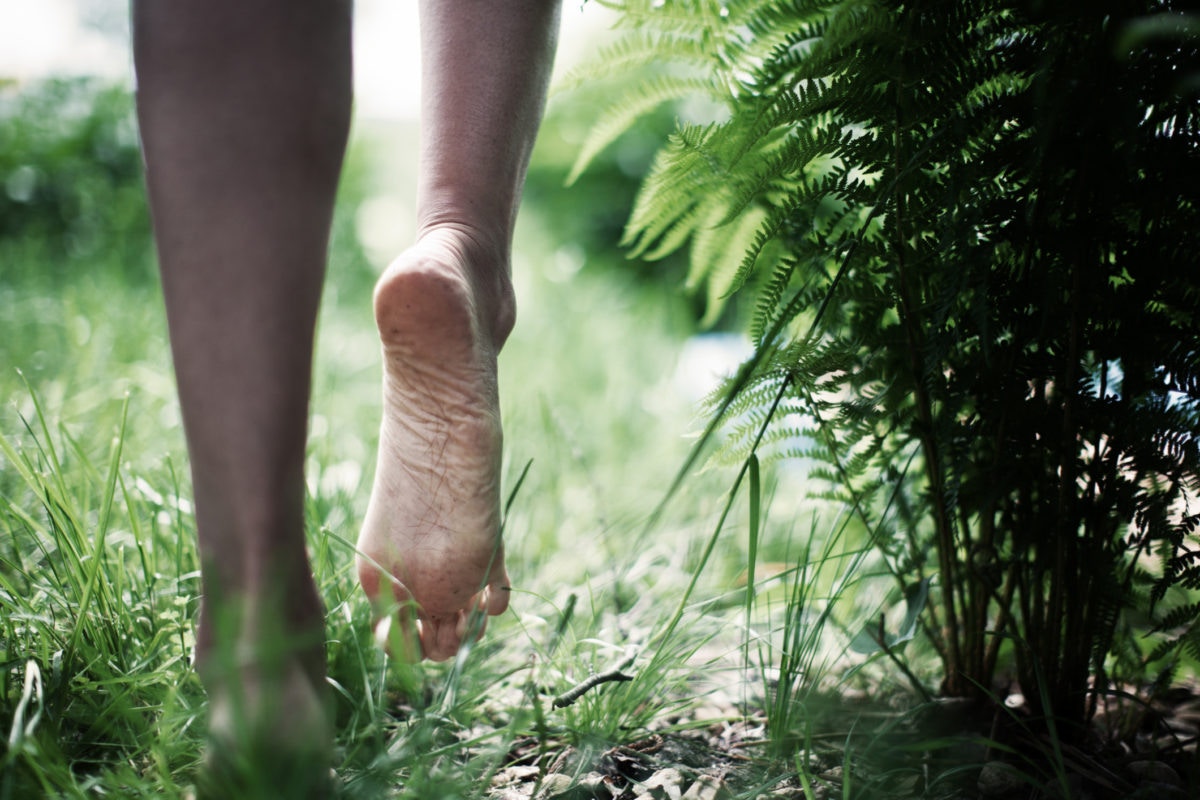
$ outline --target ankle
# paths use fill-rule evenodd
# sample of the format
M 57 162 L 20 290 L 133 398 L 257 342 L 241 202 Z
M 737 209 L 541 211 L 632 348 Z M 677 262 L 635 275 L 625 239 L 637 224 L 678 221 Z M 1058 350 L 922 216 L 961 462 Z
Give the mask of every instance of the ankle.
M 249 590 L 232 590 L 206 583 L 197 630 L 196 665 L 205 683 L 222 684 L 245 669 L 273 671 L 298 663 L 314 684 L 323 683 L 325 672 L 325 638 L 323 602 L 312 580 L 291 580 L 276 575 L 270 582 Z
M 481 227 L 454 221 L 442 220 L 436 222 L 426 221 L 419 228 L 415 248 L 428 247 L 444 253 L 465 270 L 483 330 L 492 337 L 496 351 L 500 350 L 515 325 L 516 305 L 511 276 L 511 234 L 505 230 L 489 232 Z

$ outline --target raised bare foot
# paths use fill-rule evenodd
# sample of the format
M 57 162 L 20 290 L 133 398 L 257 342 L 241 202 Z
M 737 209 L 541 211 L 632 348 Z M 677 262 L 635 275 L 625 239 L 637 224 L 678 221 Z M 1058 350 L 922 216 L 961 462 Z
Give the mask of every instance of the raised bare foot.
M 390 647 L 397 656 L 441 660 L 454 656 L 467 630 L 468 613 L 477 607 L 495 616 L 507 609 L 509 586 L 499 534 L 499 480 L 502 438 L 496 375 L 496 355 L 513 324 L 513 301 L 503 251 L 490 251 L 461 230 L 439 229 L 427 232 L 383 274 L 376 288 L 374 304 L 384 355 L 383 416 L 375 481 L 359 543 L 358 574 L 363 588 L 374 604 Z

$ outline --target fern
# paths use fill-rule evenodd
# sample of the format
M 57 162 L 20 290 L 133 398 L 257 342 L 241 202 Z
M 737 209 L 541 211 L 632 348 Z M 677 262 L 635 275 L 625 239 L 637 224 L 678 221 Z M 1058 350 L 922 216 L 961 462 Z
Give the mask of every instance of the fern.
M 580 153 L 566 180 L 569 186 L 575 181 L 591 161 L 606 147 L 631 126 L 634 121 L 670 101 L 675 101 L 694 95 L 716 98 L 720 97 L 707 82 L 696 78 L 662 75 L 649 78 L 621 104 L 610 109 L 597 121 L 581 148 Z
M 1160 37 L 1146 21 L 1183 5 L 1166 0 L 1100 5 L 1077 0 L 1053 6 L 1010 0 L 897 2 L 890 0 L 618 3 L 630 32 L 593 74 L 602 79 L 627 66 L 651 72 L 605 116 L 580 156 L 580 166 L 647 108 L 693 94 L 722 111 L 706 121 L 681 121 L 644 180 L 623 239 L 634 257 L 659 258 L 685 248 L 690 254 L 689 290 L 705 293 L 705 324 L 717 320 L 730 296 L 749 296 L 747 326 L 758 350 L 743 371 L 711 399 L 726 459 L 798 457 L 813 460 L 813 495 L 844 501 L 877 519 L 890 507 L 905 520 L 904 533 L 881 543 L 891 563 L 924 575 L 928 553 L 935 557 L 941 591 L 930 635 L 944 660 L 946 690 L 967 695 L 991 684 L 1003 631 L 1030 645 L 1015 654 L 1024 687 L 1043 686 L 1045 706 L 1066 720 L 1082 719 L 1091 675 L 1102 686 L 1107 656 L 1128 664 L 1137 633 L 1123 612 L 1171 603 L 1153 630 L 1156 656 L 1200 654 L 1200 550 L 1194 506 L 1200 486 L 1200 323 L 1200 206 L 1193 197 L 1200 180 L 1200 37 L 1182 28 Z

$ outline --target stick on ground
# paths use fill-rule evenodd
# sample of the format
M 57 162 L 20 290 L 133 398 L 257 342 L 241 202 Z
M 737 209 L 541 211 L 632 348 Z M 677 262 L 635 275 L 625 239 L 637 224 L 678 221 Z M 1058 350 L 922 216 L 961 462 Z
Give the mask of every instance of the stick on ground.
M 593 674 L 566 692 L 555 697 L 552 704 L 554 708 L 563 708 L 573 704 L 588 691 L 604 683 L 611 682 L 627 682 L 633 680 L 633 676 L 626 674 L 622 671 L 633 664 L 637 655 L 634 651 L 615 667 L 602 673 Z

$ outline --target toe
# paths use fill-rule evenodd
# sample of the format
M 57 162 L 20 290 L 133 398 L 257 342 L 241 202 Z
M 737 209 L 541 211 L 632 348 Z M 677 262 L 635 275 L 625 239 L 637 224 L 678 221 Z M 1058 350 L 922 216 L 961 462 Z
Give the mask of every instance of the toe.
M 490 582 L 485 594 L 483 607 L 488 615 L 495 616 L 502 614 L 508 609 L 512 589 L 510 580 L 507 574 L 501 569 L 500 575 L 496 577 Z
M 367 561 L 359 561 L 359 577 L 360 583 L 372 606 L 374 640 L 389 656 L 410 663 L 420 662 L 422 655 L 419 626 L 416 616 L 416 607 L 411 594 L 405 586 L 378 566 Z
M 422 660 L 423 654 L 419 623 L 405 618 L 398 613 L 383 617 L 375 624 L 374 634 L 377 645 L 390 657 L 409 664 L 414 664 Z
M 456 627 L 456 634 L 460 642 L 468 640 L 479 641 L 483 636 L 487 627 L 487 614 L 489 589 L 486 589 L 473 599 L 472 607 L 469 611 L 460 612 Z
M 420 644 L 425 657 L 432 661 L 444 661 L 456 655 L 460 645 L 461 639 L 457 631 L 458 625 L 457 618 L 422 619 L 420 627 Z
M 479 598 L 478 607 L 488 615 L 495 616 L 502 614 L 507 610 L 509 604 L 511 592 L 511 582 L 505 566 L 503 543 L 500 544 L 489 573 L 487 584 Z

